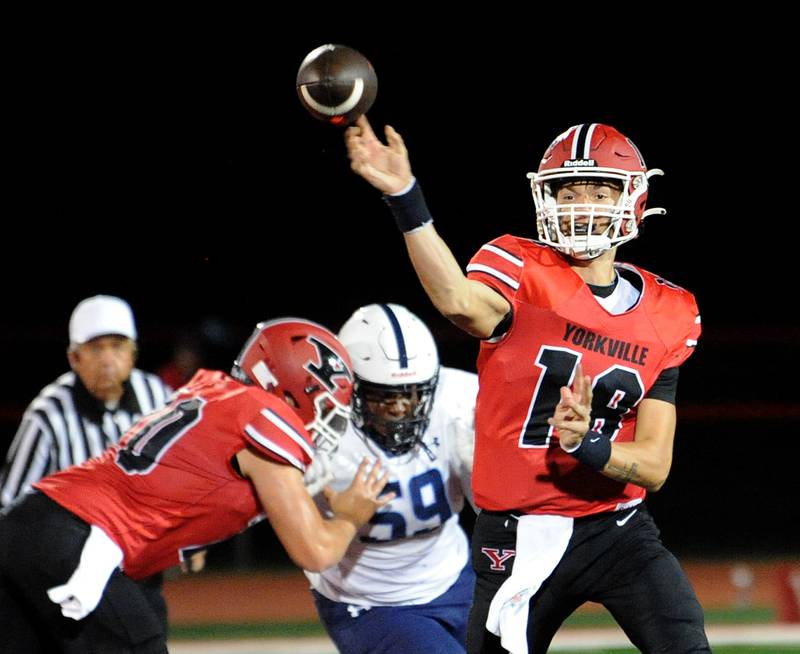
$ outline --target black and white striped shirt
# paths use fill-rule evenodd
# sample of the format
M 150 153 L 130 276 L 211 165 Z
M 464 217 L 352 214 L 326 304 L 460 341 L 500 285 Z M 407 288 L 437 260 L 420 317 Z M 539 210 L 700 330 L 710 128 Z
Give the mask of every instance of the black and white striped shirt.
M 164 406 L 173 391 L 155 375 L 133 368 L 118 405 L 112 410 L 91 395 L 74 372 L 66 373 L 44 388 L 28 407 L 12 443 L 0 475 L 0 506 L 7 505 L 42 477 L 100 454 L 110 446 L 118 442 L 121 435 L 142 416 Z

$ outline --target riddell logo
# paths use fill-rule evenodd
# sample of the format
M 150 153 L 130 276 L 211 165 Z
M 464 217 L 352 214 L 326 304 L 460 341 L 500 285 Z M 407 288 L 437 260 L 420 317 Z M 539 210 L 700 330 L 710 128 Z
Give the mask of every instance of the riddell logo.
M 585 166 L 589 167 L 593 167 L 597 165 L 595 159 L 577 159 L 573 160 L 568 160 L 563 163 L 563 167 L 581 167 Z

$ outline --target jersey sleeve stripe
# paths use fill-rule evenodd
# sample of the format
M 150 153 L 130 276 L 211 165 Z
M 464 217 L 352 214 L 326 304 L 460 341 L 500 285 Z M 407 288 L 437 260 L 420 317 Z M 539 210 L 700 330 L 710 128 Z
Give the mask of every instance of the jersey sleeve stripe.
M 475 263 L 470 263 L 466 269 L 468 273 L 473 272 L 481 272 L 489 275 L 504 283 L 514 290 L 518 290 L 519 286 L 519 282 L 518 282 L 509 276 L 495 269 L 483 264 Z
M 491 252 L 499 256 L 513 264 L 518 267 L 523 267 L 523 260 L 515 256 L 505 250 L 494 245 L 488 244 L 484 244 L 481 249 Z
M 261 415 L 277 427 L 299 445 L 312 460 L 314 457 L 314 452 L 304 437 L 278 415 L 268 408 L 264 408 L 260 412 Z
M 305 465 L 295 457 L 287 451 L 268 439 L 250 425 L 246 425 L 245 431 L 254 441 L 264 448 L 272 452 L 303 472 L 305 471 Z

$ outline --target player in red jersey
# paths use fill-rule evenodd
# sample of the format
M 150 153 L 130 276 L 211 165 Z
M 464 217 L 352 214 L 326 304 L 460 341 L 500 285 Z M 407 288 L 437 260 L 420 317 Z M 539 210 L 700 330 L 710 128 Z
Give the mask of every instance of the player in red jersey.
M 600 124 L 574 125 L 549 146 L 537 172 L 529 174 L 536 209 L 538 240 L 505 235 L 481 247 L 463 273 L 447 245 L 436 232 L 400 135 L 387 125 L 384 146 L 363 116 L 345 135 L 353 170 L 382 192 L 404 236 L 409 255 L 426 293 L 444 316 L 481 341 L 473 487 L 475 502 L 481 509 L 473 535 L 473 564 L 478 575 L 468 635 L 469 652 L 544 652 L 564 619 L 586 600 L 604 604 L 641 651 L 709 652 L 700 605 L 681 567 L 660 541 L 659 533 L 642 502 L 647 491 L 659 490 L 669 474 L 676 422 L 675 395 L 679 365 L 692 353 L 700 333 L 700 318 L 692 294 L 639 267 L 615 262 L 616 247 L 636 237 L 644 218 L 663 209 L 645 209 L 649 178 L 662 171 L 647 169 L 637 147 L 613 127 Z
M 183 561 L 184 552 L 227 538 L 266 516 L 292 559 L 302 568 L 320 571 L 339 561 L 356 532 L 393 494 L 377 497 L 386 483 L 377 463 L 370 471 L 365 459 L 348 490 L 329 493 L 334 518 L 323 519 L 304 487 L 303 474 L 317 450 L 333 450 L 347 425 L 353 377 L 347 351 L 330 331 L 312 322 L 289 318 L 259 324 L 237 358 L 231 376 L 219 371 L 200 370 L 187 385 L 178 390 L 168 406 L 143 418 L 114 446 L 98 457 L 40 480 L 32 492 L 0 514 L 0 652 L 166 652 L 166 635 L 133 579 L 139 579 Z

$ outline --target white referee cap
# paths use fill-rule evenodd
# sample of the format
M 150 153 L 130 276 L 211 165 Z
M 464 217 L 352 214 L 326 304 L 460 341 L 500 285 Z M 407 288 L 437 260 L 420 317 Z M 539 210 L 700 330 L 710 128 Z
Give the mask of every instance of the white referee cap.
M 69 324 L 69 336 L 71 345 L 80 345 L 100 336 L 111 335 L 121 335 L 136 341 L 137 334 L 132 311 L 128 303 L 117 297 L 105 295 L 97 295 L 81 301 L 74 310 L 71 316 Z

